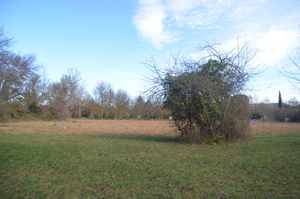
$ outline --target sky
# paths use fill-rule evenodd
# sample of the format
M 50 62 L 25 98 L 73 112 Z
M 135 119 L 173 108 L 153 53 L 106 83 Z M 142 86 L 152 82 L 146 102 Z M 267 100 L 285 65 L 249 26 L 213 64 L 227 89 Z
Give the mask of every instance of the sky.
M 96 84 L 103 81 L 111 83 L 115 90 L 122 89 L 126 91 L 133 97 L 138 96 L 140 91 L 144 91 L 146 84 L 141 80 L 141 75 L 149 75 L 149 71 L 142 63 L 151 56 L 155 59 L 159 66 L 163 68 L 170 54 L 180 52 L 180 56 L 197 58 L 199 47 L 204 41 L 221 44 L 225 48 L 235 44 L 237 37 L 247 40 L 253 48 L 257 50 L 257 61 L 264 64 L 265 72 L 252 82 L 253 90 L 246 93 L 258 96 L 259 101 L 267 98 L 274 103 L 278 102 L 278 94 L 280 90 L 284 103 L 294 96 L 300 101 L 300 94 L 293 91 L 291 84 L 286 78 L 279 75 L 278 68 L 285 68 L 292 71 L 296 69 L 286 55 L 300 46 L 300 0 L 250 0 L 246 1 L 238 0 L 113 0 L 106 1 L 94 0 L 81 1 L 75 0 L 53 0 L 49 1 L 31 0 L 0 0 L 0 23 L 8 35 L 14 37 L 16 42 L 13 48 L 14 52 L 22 54 L 33 53 L 37 55 L 37 63 L 44 65 L 51 81 L 58 81 L 62 75 L 66 73 L 68 68 L 76 68 L 82 73 L 82 77 L 86 80 L 86 87 L 91 94 Z

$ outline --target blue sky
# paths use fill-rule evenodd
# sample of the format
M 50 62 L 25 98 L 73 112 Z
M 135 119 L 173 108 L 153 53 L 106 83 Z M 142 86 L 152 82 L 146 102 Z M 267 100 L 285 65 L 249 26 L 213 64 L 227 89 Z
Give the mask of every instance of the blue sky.
M 255 90 L 250 93 L 255 94 L 262 100 L 268 97 L 271 102 L 278 102 L 278 91 L 281 91 L 283 101 L 287 101 L 292 97 L 300 98 L 299 94 L 292 92 L 290 83 L 284 78 L 279 75 L 276 67 L 286 67 L 292 70 L 294 66 L 287 58 L 287 52 L 300 46 L 299 40 L 300 0 L 250 0 L 246 1 L 236 0 L 129 0 L 91 1 L 59 0 L 46 1 L 34 0 L 0 0 L 0 24 L 9 35 L 15 37 L 17 42 L 13 50 L 22 54 L 33 53 L 37 54 L 38 62 L 44 64 L 52 81 L 58 80 L 71 67 L 79 69 L 87 83 L 87 88 L 91 92 L 97 82 L 106 81 L 112 84 L 115 90 L 121 88 L 129 92 L 133 98 L 145 85 L 140 79 L 140 75 L 147 75 L 148 70 L 140 63 L 152 55 L 160 66 L 164 66 L 164 59 L 168 58 L 170 52 L 176 52 L 180 51 L 183 56 L 192 57 L 197 57 L 197 45 L 203 41 L 220 43 L 226 47 L 235 43 L 237 36 L 249 40 L 252 46 L 258 50 L 258 60 L 266 65 L 267 70 L 255 83 Z

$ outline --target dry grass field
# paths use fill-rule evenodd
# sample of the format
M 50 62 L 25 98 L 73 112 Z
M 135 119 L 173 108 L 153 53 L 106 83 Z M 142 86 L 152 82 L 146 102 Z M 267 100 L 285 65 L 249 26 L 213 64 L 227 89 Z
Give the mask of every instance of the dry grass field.
M 6 132 L 21 133 L 55 134 L 63 134 L 86 135 L 137 135 L 160 136 L 174 136 L 178 135 L 178 133 L 172 124 L 172 122 L 166 121 L 150 121 L 138 120 L 134 121 L 126 120 L 87 120 L 81 119 L 77 120 L 73 119 L 69 119 L 64 121 L 37 121 L 27 122 L 7 123 L 0 125 L 0 131 Z M 295 134 L 300 133 L 300 123 L 286 123 L 264 122 L 259 122 L 251 122 L 251 128 L 253 134 Z
M 263 122 L 257 121 L 259 122 L 251 122 L 251 129 L 253 134 L 299 134 L 300 132 L 300 123 L 292 123 L 274 122 Z
M 122 120 L 89 120 L 81 119 L 77 120 L 73 119 L 69 119 L 64 121 L 37 121 L 27 122 L 7 123 L 0 126 L 0 131 L 18 133 L 27 133 L 50 134 L 62 134 L 85 135 L 137 135 L 160 136 L 175 136 L 177 132 L 175 128 L 173 127 L 171 122 L 165 121 L 146 121 L 142 120 L 138 121 Z

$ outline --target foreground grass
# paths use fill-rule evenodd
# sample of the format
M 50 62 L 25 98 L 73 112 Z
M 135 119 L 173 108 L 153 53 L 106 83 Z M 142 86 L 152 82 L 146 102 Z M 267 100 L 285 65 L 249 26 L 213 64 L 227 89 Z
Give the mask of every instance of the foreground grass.
M 197 197 L 208 198 L 296 198 L 300 196 L 300 134 L 290 135 L 261 135 L 255 137 L 256 142 L 249 144 L 226 146 L 194 146 L 167 142 L 166 138 L 156 137 L 116 137 L 60 135 L 18 134 L 0 133 L 0 198 L 76 198 L 80 197 L 89 198 L 193 198 Z

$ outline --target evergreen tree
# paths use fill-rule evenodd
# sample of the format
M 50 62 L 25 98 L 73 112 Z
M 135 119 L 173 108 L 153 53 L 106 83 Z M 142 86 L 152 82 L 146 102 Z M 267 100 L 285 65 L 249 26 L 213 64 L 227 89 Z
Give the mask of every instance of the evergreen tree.
M 282 108 L 282 100 L 280 90 L 279 93 L 279 98 L 278 107 L 281 108 Z

